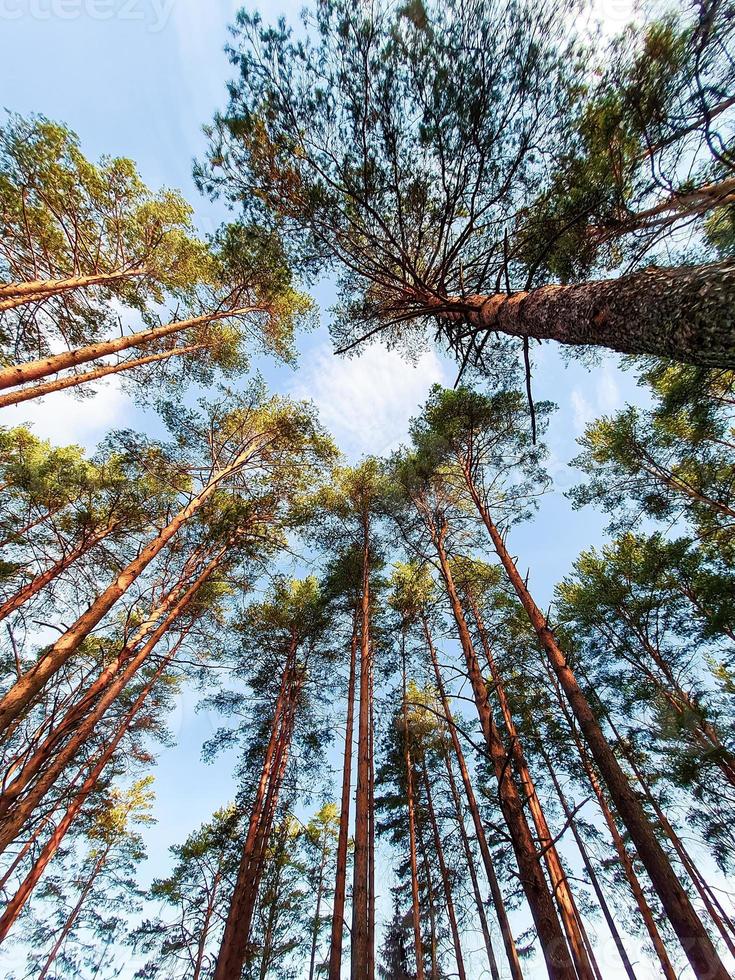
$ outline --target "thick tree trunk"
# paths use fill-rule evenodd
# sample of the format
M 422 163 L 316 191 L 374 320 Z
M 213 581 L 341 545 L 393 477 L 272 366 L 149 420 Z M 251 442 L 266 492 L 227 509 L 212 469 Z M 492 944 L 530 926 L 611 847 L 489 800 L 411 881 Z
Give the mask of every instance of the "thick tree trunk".
M 412 908 L 412 920 L 414 936 L 414 947 L 416 966 L 416 980 L 424 980 L 424 958 L 421 928 L 420 904 L 416 844 L 416 825 L 413 765 L 410 748 L 408 717 L 405 650 L 405 632 L 402 636 L 403 674 L 404 763 L 406 772 L 406 797 L 409 831 L 409 849 L 411 880 Z
M 547 285 L 528 292 L 424 299 L 426 310 L 458 324 L 458 334 L 481 335 L 493 331 L 512 336 L 556 341 L 563 344 L 604 347 L 627 354 L 651 355 L 709 367 L 730 369 L 735 367 L 735 263 L 728 261 L 692 267 L 657 268 L 652 267 L 611 280 L 593 281 L 567 286 Z
M 357 783 L 355 813 L 351 948 L 351 980 L 374 980 L 369 971 L 371 959 L 369 948 L 369 849 L 370 761 L 369 741 L 370 733 L 370 657 L 371 649 L 370 626 L 370 565 L 369 522 L 366 517 L 363 522 L 363 560 L 360 643 L 360 702 L 359 706 Z
M 204 489 L 199 492 L 140 553 L 116 578 L 76 621 L 7 692 L 0 702 L 0 733 L 6 730 L 13 720 L 24 712 L 49 679 L 68 662 L 83 641 L 104 617 L 138 577 L 164 548 L 191 516 L 195 514 L 212 495 L 223 481 L 242 467 L 254 450 L 250 446 L 234 463 L 215 474 Z
M 110 523 L 106 527 L 92 533 L 83 540 L 74 548 L 44 571 L 36 575 L 12 596 L 0 605 L 0 621 L 9 616 L 36 595 L 75 562 L 112 533 L 118 527 L 117 523 Z
M 592 954 L 587 953 L 591 946 L 581 917 L 544 813 L 525 755 L 506 692 L 504 682 L 491 649 L 480 610 L 472 594 L 467 590 L 467 597 L 478 631 L 510 743 L 510 751 L 523 788 L 549 876 L 561 919 L 570 949 L 580 980 L 592 980 L 599 975 L 599 970 Z
M 493 980 L 501 980 L 493 947 L 486 914 L 472 852 L 464 821 L 459 795 L 448 750 L 443 755 L 455 812 L 456 822 L 459 829 L 466 861 L 468 872 L 470 876 L 477 914 L 480 922 L 491 974 Z
M 131 269 L 58 279 L 35 280 L 23 282 L 7 283 L 0 285 L 0 312 L 22 305 L 79 289 L 109 285 L 122 280 L 144 276 L 149 270 L 144 266 L 138 266 Z
M 524 608 L 570 705 L 614 802 L 653 884 L 696 976 L 702 980 L 728 980 L 728 973 L 659 842 L 642 806 L 623 771 L 542 612 L 536 605 L 504 543 L 502 536 L 492 521 L 471 479 L 471 473 L 465 472 L 467 484 L 508 578 Z
M 259 307 L 247 307 L 233 310 L 216 312 L 185 320 L 177 321 L 158 327 L 106 341 L 101 341 L 84 347 L 43 358 L 38 360 L 0 369 L 0 390 L 38 380 L 59 372 L 130 348 L 143 346 L 182 331 L 217 321 L 258 311 Z
M 74 387 L 141 366 L 163 361 L 176 356 L 182 356 L 205 348 L 206 344 L 192 344 L 173 348 L 154 354 L 121 362 L 117 364 L 103 366 L 92 370 L 58 379 L 45 383 L 28 387 L 0 396 L 0 408 L 20 403 Z
M 350 650 L 350 662 L 347 697 L 346 724 L 340 817 L 336 864 L 336 874 L 330 945 L 329 980 L 341 980 L 342 949 L 344 925 L 344 912 L 346 892 L 347 858 L 349 835 L 349 814 L 351 790 L 351 779 L 357 650 L 358 636 L 357 609 L 355 610 Z
M 618 951 L 622 963 L 629 980 L 637 980 L 636 975 L 613 916 L 585 845 L 578 828 L 573 812 L 568 803 L 558 779 L 555 769 L 548 754 L 540 743 L 539 751 L 545 762 L 567 822 L 571 829 L 586 871 L 591 883 L 611 935 Z
M 459 980 L 466 980 L 466 975 L 456 914 L 450 881 L 432 798 L 430 782 L 424 758 L 423 763 L 423 775 L 429 819 L 431 826 L 435 851 L 437 858 L 443 886 L 446 908 L 451 931 Z
M 434 541 L 445 586 L 457 627 L 478 714 L 488 751 L 498 783 L 498 798 L 512 844 L 525 894 L 533 919 L 551 980 L 576 980 L 577 974 L 567 946 L 548 885 L 540 864 L 536 846 L 526 818 L 523 796 L 516 784 L 510 761 L 491 712 L 485 681 L 482 676 L 450 568 L 443 541 L 443 532 L 434 533 Z
M 477 802 L 471 782 L 467 765 L 462 750 L 441 674 L 435 649 L 429 629 L 427 619 L 423 615 L 422 623 L 427 644 L 431 657 L 438 689 L 449 730 L 453 748 L 458 763 L 467 801 L 484 866 L 510 969 L 512 980 L 524 980 L 517 951 L 505 905 L 489 847 Z
M 112 739 L 103 751 L 75 795 L 61 820 L 40 852 L 28 874 L 6 907 L 0 920 L 0 944 L 4 941 L 47 866 L 57 852 L 80 810 L 95 787 L 103 771 L 113 756 L 126 732 L 147 698 L 152 688 L 168 666 L 176 651 L 176 646 L 167 658 L 163 660 L 154 674 L 137 697 L 123 719 Z
M 375 804 L 374 783 L 375 779 L 374 762 L 374 647 L 371 641 L 369 686 L 369 805 L 368 854 L 368 973 L 370 977 L 374 977 L 375 967 L 375 917 L 376 913 L 375 872 Z

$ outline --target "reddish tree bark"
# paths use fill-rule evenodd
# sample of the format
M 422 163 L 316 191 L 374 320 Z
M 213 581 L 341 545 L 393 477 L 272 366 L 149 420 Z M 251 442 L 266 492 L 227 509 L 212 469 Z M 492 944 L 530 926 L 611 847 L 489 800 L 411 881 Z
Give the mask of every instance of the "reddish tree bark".
M 125 279 L 143 276 L 149 271 L 144 265 L 128 269 L 122 269 L 107 273 L 102 273 L 58 279 L 35 280 L 23 282 L 7 283 L 0 285 L 0 312 L 33 302 L 41 301 L 56 295 L 80 289 L 108 285 Z
M 413 763 L 411 753 L 408 721 L 405 646 L 405 633 L 402 637 L 403 671 L 403 713 L 404 735 L 404 761 L 406 773 L 406 796 L 409 830 L 409 851 L 411 878 L 412 910 L 412 921 L 414 936 L 414 947 L 416 966 L 416 980 L 424 980 L 424 958 L 421 928 L 419 885 L 418 876 L 416 844 L 416 813 L 413 774 Z
M 422 621 L 425 637 L 431 658 L 438 689 L 449 731 L 455 756 L 457 760 L 470 813 L 483 862 L 510 969 L 512 980 L 524 980 L 521 966 L 502 894 L 495 870 L 480 813 L 448 700 L 435 649 L 428 626 L 428 622 L 424 614 Z
M 216 321 L 259 311 L 261 307 L 248 307 L 231 310 L 221 311 L 171 323 L 147 330 L 92 344 L 81 348 L 42 358 L 38 360 L 0 369 L 0 390 L 38 380 L 66 369 L 116 353 L 130 348 L 142 346 L 179 332 Z
M 474 485 L 470 471 L 465 469 L 467 485 L 509 580 L 524 608 L 570 705 L 595 761 L 606 783 L 617 810 L 627 829 L 696 976 L 702 980 L 729 980 L 727 971 L 658 840 L 644 811 L 603 732 L 545 617 L 534 601 Z

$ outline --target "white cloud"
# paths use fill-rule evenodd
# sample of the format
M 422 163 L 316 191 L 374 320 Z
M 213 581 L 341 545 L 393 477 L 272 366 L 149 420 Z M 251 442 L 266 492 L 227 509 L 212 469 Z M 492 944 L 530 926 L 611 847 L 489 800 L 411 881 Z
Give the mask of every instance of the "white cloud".
M 409 419 L 417 413 L 433 383 L 447 384 L 448 380 L 441 362 L 434 351 L 425 352 L 414 367 L 398 353 L 377 345 L 370 346 L 359 356 L 348 359 L 334 355 L 328 342 L 317 346 L 305 356 L 291 393 L 296 398 L 313 400 L 321 419 L 346 454 L 353 459 L 365 454 L 385 454 L 393 450 L 406 438 Z
M 594 411 L 593 407 L 584 395 L 579 388 L 574 388 L 570 394 L 570 398 L 573 414 L 573 421 L 576 432 L 581 434 L 589 423 L 594 417 Z
M 9 426 L 29 425 L 36 436 L 48 439 L 56 445 L 78 444 L 92 452 L 105 434 L 113 428 L 124 425 L 134 408 L 130 399 L 120 388 L 117 379 L 113 379 L 101 387 L 93 397 L 75 398 L 71 392 L 59 392 L 44 398 L 5 408 L 0 418 L 0 424 Z
M 597 386 L 597 403 L 600 410 L 606 414 L 611 414 L 622 406 L 623 401 L 619 386 L 612 366 L 607 362 L 601 371 L 596 376 Z

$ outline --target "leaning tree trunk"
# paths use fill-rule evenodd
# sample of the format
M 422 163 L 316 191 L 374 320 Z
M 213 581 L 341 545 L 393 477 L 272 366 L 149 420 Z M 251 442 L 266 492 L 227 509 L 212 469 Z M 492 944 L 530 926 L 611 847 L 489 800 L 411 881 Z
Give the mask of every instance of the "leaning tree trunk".
M 577 980 L 577 975 L 545 876 L 540 865 L 536 845 L 525 814 L 524 797 L 516 784 L 510 760 L 491 712 L 485 680 L 482 676 L 450 568 L 443 541 L 443 532 L 434 531 L 433 535 L 442 575 L 456 624 L 475 703 L 491 763 L 498 783 L 498 800 L 510 837 L 524 890 L 537 932 L 549 975 L 551 980 Z
M 593 955 L 585 928 L 552 835 L 528 765 L 501 674 L 489 643 L 480 610 L 470 590 L 466 590 L 467 599 L 474 618 L 494 687 L 494 692 L 498 702 L 510 743 L 510 752 L 522 785 L 542 852 L 568 943 L 580 980 L 592 980 L 599 977 L 599 969 Z
M 657 837 L 638 798 L 633 790 L 580 686 L 543 614 L 534 601 L 505 545 L 501 534 L 493 522 L 474 485 L 470 471 L 466 468 L 465 475 L 469 491 L 486 526 L 494 547 L 509 580 L 525 610 L 577 720 L 597 766 L 606 783 L 617 810 L 627 829 L 696 976 L 702 980 L 729 980 L 729 975 Z
M 369 577 L 370 565 L 369 523 L 366 517 L 363 522 L 363 557 L 360 652 L 360 693 L 357 760 L 357 783 L 355 811 L 351 952 L 351 980 L 373 980 L 370 970 L 369 931 L 369 846 L 370 758 L 369 744 L 370 732 L 370 584 Z
M 729 260 L 719 263 L 668 268 L 652 267 L 611 280 L 591 281 L 573 285 L 547 285 L 524 293 L 438 297 L 434 296 L 414 297 L 415 305 L 449 323 L 444 329 L 452 342 L 475 336 L 479 342 L 490 332 L 573 345 L 602 347 L 628 354 L 664 357 L 712 368 L 735 368 L 735 262 Z
M 430 654 L 439 693 L 449 730 L 453 748 L 458 764 L 477 840 L 488 880 L 494 907 L 502 935 L 512 980 L 524 980 L 519 958 L 502 894 L 487 840 L 479 809 L 470 778 L 469 772 L 459 740 L 440 670 L 438 660 L 426 617 L 422 614 L 422 623 L 425 637 Z
M 24 712 L 49 679 L 67 663 L 87 636 L 92 631 L 139 576 L 192 516 L 202 507 L 225 479 L 240 469 L 255 450 L 249 447 L 230 465 L 215 473 L 208 483 L 124 569 L 75 622 L 7 692 L 0 702 L 0 733 L 4 732 L 12 722 Z
M 259 307 L 247 307 L 233 310 L 220 311 L 185 320 L 177 321 L 148 330 L 126 335 L 107 341 L 101 341 L 76 349 L 25 363 L 0 369 L 0 390 L 38 380 L 63 370 L 125 350 L 155 342 L 168 336 L 185 330 L 220 320 L 258 311 Z
M 149 271 L 144 265 L 129 269 L 60 279 L 35 280 L 23 282 L 3 283 L 0 287 L 0 312 L 34 302 L 42 301 L 51 297 L 79 289 L 109 285 L 122 280 L 143 276 Z
M 551 759 L 540 742 L 538 748 L 545 762 L 566 820 L 572 832 L 584 866 L 591 883 L 609 930 L 619 954 L 622 963 L 629 980 L 638 980 L 626 950 L 616 923 L 580 832 L 576 821 L 574 812 L 570 806 L 563 791 Z
M 163 673 L 178 649 L 178 644 L 161 663 L 126 713 L 111 741 L 107 744 L 97 761 L 74 796 L 65 813 L 49 839 L 41 850 L 28 874 L 13 897 L 7 905 L 0 920 L 0 944 L 4 941 L 13 924 L 17 919 L 46 868 L 57 852 L 80 810 L 95 787 L 103 771 L 110 761 L 131 724 L 145 702 L 152 688 Z
M 451 931 L 459 980 L 466 980 L 466 975 L 456 914 L 450 881 L 432 798 L 430 783 L 426 763 L 424 758 L 423 763 L 423 775 L 426 794 L 427 809 L 432 832 L 433 840 L 443 886 L 445 902 Z
M 153 354 L 120 362 L 116 364 L 99 367 L 79 374 L 75 374 L 38 385 L 31 386 L 0 396 L 0 408 L 21 403 L 53 393 L 82 385 L 115 374 L 150 364 L 164 361 L 177 356 L 183 356 L 205 348 L 206 344 L 200 343 L 176 347 Z
M 347 697 L 347 707 L 340 819 L 336 863 L 336 873 L 331 932 L 329 968 L 328 980 L 341 980 L 341 970 L 345 899 L 346 894 L 347 858 L 349 835 L 349 816 L 351 785 L 356 667 L 358 636 L 357 609 L 355 609 L 350 649 L 350 662 Z
M 490 934 L 487 918 L 483 902 L 471 847 L 464 821 L 458 790 L 448 750 L 442 753 L 446 769 L 455 812 L 456 823 L 460 832 L 468 872 L 470 876 L 477 914 L 480 922 L 491 974 L 493 980 L 500 980 L 500 976 Z

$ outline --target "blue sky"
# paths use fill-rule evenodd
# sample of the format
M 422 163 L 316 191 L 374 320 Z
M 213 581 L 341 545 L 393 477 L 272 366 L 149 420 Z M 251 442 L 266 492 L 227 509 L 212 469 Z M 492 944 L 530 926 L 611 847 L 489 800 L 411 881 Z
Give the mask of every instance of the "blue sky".
M 191 181 L 191 163 L 205 146 L 200 127 L 222 103 L 229 67 L 223 51 L 227 26 L 238 5 L 228 0 L 0 0 L 0 103 L 8 109 L 22 113 L 39 112 L 67 123 L 78 133 L 84 150 L 92 159 L 103 153 L 132 157 L 150 186 L 179 187 L 195 206 L 200 231 L 212 232 L 222 217 L 220 210 L 198 196 Z M 334 292 L 329 282 L 315 292 L 322 308 L 322 327 L 300 338 L 299 369 L 265 367 L 266 379 L 278 390 L 314 400 L 325 423 L 349 458 L 393 450 L 405 436 L 407 424 L 434 382 L 452 383 L 455 366 L 431 350 L 414 367 L 376 345 L 357 358 L 343 360 L 332 356 L 325 325 Z M 589 420 L 640 397 L 633 375 L 620 371 L 616 357 L 608 356 L 592 372 L 575 363 L 566 364 L 555 349 L 545 346 L 536 357 L 535 394 L 559 404 L 548 434 L 554 489 L 543 501 L 537 520 L 512 533 L 511 544 L 523 572 L 531 565 L 530 583 L 540 604 L 545 605 L 581 549 L 601 542 L 604 519 L 593 511 L 573 512 L 563 492 L 576 481 L 567 464 L 577 451 L 575 441 Z M 165 871 L 167 845 L 183 838 L 231 796 L 230 759 L 207 769 L 199 763 L 199 749 L 217 721 L 195 711 L 196 695 L 183 694 L 171 723 L 178 745 L 163 752 L 157 770 L 157 826 L 147 834 L 151 859 L 146 869 L 146 877 Z M 4 423 L 32 422 L 36 432 L 60 443 L 78 442 L 92 449 L 108 430 L 119 426 L 149 428 L 157 424 L 112 381 L 91 400 L 78 401 L 66 393 L 7 411 Z M 610 0 L 599 7 L 609 26 L 619 26 L 630 12 L 629 0 Z M 296 13 L 301 3 L 290 1 L 260 6 L 265 17 Z M 528 977 L 544 975 L 540 967 Z M 617 975 L 612 965 L 605 978 Z

